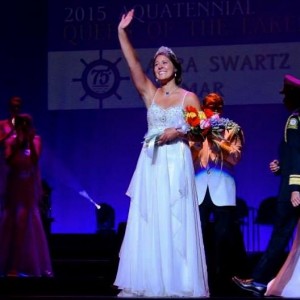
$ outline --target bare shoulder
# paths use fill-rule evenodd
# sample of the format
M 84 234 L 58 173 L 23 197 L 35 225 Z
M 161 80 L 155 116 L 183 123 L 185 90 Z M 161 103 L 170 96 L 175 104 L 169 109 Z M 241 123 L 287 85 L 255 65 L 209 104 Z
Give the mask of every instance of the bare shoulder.
M 34 134 L 33 141 L 33 142 L 36 146 L 41 145 L 42 141 L 41 136 L 36 134 L 35 136 Z
M 41 142 L 41 136 L 37 134 L 34 135 L 34 140 L 38 142 Z
M 186 106 L 193 106 L 198 109 L 200 109 L 200 100 L 198 96 L 193 92 L 185 90 L 184 91 L 185 95 L 186 93 L 184 104 Z

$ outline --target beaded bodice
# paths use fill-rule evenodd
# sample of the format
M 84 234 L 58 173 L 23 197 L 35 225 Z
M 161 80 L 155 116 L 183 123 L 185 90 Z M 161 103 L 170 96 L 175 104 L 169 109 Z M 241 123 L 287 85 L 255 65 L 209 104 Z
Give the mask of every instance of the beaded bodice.
M 147 136 L 153 135 L 163 131 L 163 130 L 167 128 L 176 127 L 184 121 L 183 109 L 182 105 L 178 105 L 170 107 L 165 109 L 153 102 L 150 107 L 149 107 L 147 112 L 148 130 Z

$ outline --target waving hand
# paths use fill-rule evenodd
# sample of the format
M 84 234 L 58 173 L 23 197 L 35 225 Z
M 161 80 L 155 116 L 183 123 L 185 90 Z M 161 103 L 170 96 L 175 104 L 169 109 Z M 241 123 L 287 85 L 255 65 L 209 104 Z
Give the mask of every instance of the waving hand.
M 124 29 L 128 27 L 128 26 L 131 22 L 133 18 L 134 12 L 134 11 L 132 8 L 127 14 L 123 14 L 120 22 L 119 23 L 119 29 Z

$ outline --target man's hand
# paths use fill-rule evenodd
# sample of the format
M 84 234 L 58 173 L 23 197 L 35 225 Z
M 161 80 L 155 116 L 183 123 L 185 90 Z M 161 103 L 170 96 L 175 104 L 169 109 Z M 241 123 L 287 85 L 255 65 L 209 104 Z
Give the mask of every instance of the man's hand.
M 291 195 L 291 199 L 290 199 L 293 206 L 294 207 L 296 207 L 300 205 L 300 192 L 297 191 L 293 191 Z
M 272 173 L 274 173 L 278 172 L 280 168 L 279 162 L 278 160 L 274 160 L 270 162 L 269 167 Z

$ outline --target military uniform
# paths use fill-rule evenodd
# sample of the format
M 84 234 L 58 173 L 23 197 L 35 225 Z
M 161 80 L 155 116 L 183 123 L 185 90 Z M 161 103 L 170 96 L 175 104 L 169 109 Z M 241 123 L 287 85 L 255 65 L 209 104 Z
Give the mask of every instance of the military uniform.
M 290 200 L 292 191 L 300 191 L 300 108 L 291 114 L 287 121 L 284 132 L 284 136 L 279 149 L 279 153 L 280 169 L 279 174 L 281 178 L 278 197 L 274 227 L 270 241 L 266 251 L 253 271 L 253 279 L 258 282 L 267 283 L 275 276 L 282 265 L 286 248 L 292 236 L 300 215 L 300 207 L 294 208 Z
M 284 261 L 286 248 L 293 235 L 297 223 L 300 218 L 300 122 L 300 80 L 292 75 L 286 74 L 284 77 L 284 83 L 282 91 L 280 93 L 284 95 L 283 102 L 286 109 L 292 113 L 285 124 L 284 135 L 279 150 L 279 161 L 273 160 L 270 164 L 271 171 L 280 174 L 281 178 L 274 219 L 274 225 L 271 237 L 267 248 L 252 273 L 252 278 L 248 279 L 242 279 L 236 276 L 231 279 L 242 289 L 257 294 L 276 295 L 281 296 L 281 293 L 274 293 L 268 289 L 272 286 L 277 286 L 282 290 L 291 277 L 290 271 L 285 274 L 284 267 L 280 272 L 280 278 L 275 285 L 270 282 L 278 273 Z M 296 263 L 297 257 L 292 257 L 291 259 Z M 266 292 L 267 283 L 269 287 Z

